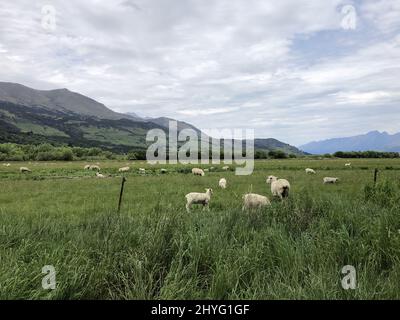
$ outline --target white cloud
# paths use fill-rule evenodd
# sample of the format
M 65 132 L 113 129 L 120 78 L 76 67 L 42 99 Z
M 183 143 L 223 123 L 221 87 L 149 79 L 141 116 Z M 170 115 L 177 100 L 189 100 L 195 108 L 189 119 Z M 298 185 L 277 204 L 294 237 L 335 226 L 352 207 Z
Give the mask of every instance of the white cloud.
M 335 135 L 340 127 L 341 133 L 354 134 L 374 129 L 378 119 L 393 129 L 399 113 L 393 106 L 398 106 L 400 87 L 398 76 L 400 69 L 399 0 L 385 0 L 356 2 L 357 30 L 342 30 L 341 7 L 350 2 L 343 0 L 282 0 L 278 2 L 255 0 L 222 0 L 216 1 L 188 0 L 177 3 L 158 0 L 65 1 L 55 0 L 50 2 L 57 10 L 57 27 L 54 32 L 41 28 L 41 7 L 49 2 L 21 0 L 0 3 L 0 68 L 3 81 L 12 81 L 42 89 L 65 87 L 89 96 L 120 112 L 135 112 L 142 115 L 176 117 L 202 127 L 256 128 L 256 136 L 273 137 L 292 143 L 298 144 Z

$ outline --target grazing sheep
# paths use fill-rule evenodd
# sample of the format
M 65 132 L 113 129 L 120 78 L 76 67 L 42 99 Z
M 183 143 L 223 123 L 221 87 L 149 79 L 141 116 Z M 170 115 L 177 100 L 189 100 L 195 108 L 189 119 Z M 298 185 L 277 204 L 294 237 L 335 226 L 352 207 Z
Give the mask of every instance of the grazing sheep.
M 205 174 L 203 170 L 198 168 L 193 168 L 192 170 L 192 174 L 202 176 L 206 175 Z
M 20 167 L 20 169 L 19 169 L 21 173 L 25 173 L 32 172 L 29 168 L 25 167 Z
M 316 171 L 310 168 L 306 168 L 305 171 L 307 174 L 316 174 Z
M 119 169 L 118 171 L 121 172 L 127 172 L 131 169 L 130 168 L 129 166 L 120 168 Z
M 351 165 L 351 163 L 345 163 L 345 165 L 346 167 L 350 167 Z
M 339 178 L 333 177 L 324 177 L 323 180 L 323 184 L 334 184 L 338 182 L 339 180 Z
M 278 179 L 277 177 L 273 176 L 269 176 L 266 181 L 269 184 L 271 184 L 271 191 L 273 195 L 278 197 L 282 200 L 284 198 L 289 196 L 290 184 L 286 179 Z
M 160 168 L 160 173 L 162 174 L 166 174 L 167 173 L 167 169 L 162 168 L 161 170 Z
M 5 164 L 3 164 L 3 166 L 10 167 L 12 165 L 9 163 Z
M 89 170 L 91 166 L 89 165 L 85 165 L 84 168 L 84 170 Z
M 93 170 L 100 171 L 101 170 L 99 166 L 97 165 L 90 165 L 89 168 L 89 170 Z
M 203 206 L 203 211 L 206 207 L 209 211 L 209 204 L 213 191 L 211 188 L 207 188 L 205 193 L 199 193 L 193 192 L 186 195 L 185 197 L 187 201 L 186 208 L 187 212 L 190 212 L 191 206 L 194 204 L 202 204 Z
M 223 169 L 221 170 L 225 170 L 225 171 L 229 170 L 229 166 L 225 166 L 221 168 Z
M 225 178 L 221 178 L 219 181 L 219 187 L 223 189 L 226 189 L 227 183 L 226 179 Z
M 96 177 L 99 178 L 105 178 L 105 176 L 103 174 L 96 172 Z
M 143 173 L 143 174 L 147 171 L 143 168 L 139 168 L 139 173 Z
M 252 193 L 248 193 L 243 196 L 244 203 L 242 209 L 243 211 L 247 210 L 260 208 L 271 204 L 269 200 L 266 196 L 264 196 L 257 194 Z

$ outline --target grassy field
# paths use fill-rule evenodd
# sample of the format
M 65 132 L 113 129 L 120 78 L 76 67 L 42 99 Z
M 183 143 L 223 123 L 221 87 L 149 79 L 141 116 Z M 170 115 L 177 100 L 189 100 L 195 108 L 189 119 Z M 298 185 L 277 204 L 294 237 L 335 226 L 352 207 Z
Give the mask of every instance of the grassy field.
M 191 176 L 189 166 L 150 166 L 142 162 L 128 162 L 134 170 L 126 175 L 127 179 L 121 213 L 117 212 L 121 176 L 116 169 L 126 165 L 127 161 L 99 161 L 103 174 L 111 175 L 106 179 L 96 179 L 93 172 L 83 170 L 84 162 L 13 163 L 8 167 L 0 165 L 0 299 L 299 299 L 400 299 L 400 160 L 311 160 L 293 159 L 258 161 L 252 176 L 238 176 L 221 170 L 222 164 L 204 177 Z M 243 194 L 250 191 L 272 197 L 264 179 L 271 174 L 288 179 L 292 186 L 290 197 L 284 201 L 273 200 L 271 207 L 249 214 L 241 212 Z M 207 186 L 214 189 L 209 212 L 196 209 L 189 214 L 185 211 L 185 194 L 194 191 L 202 192 Z M 353 265 L 357 272 L 357 289 L 345 290 L 341 287 L 342 271 L 344 265 Z M 43 265 L 53 265 L 56 270 L 57 289 L 53 290 L 41 289 Z M 323 176 L 340 177 L 338 185 L 322 185 Z M 374 167 L 380 169 L 378 186 L 372 187 Z M 220 177 L 228 178 L 228 188 L 224 190 L 217 188 Z M 32 174 L 19 174 L 20 165 L 32 168 Z M 306 166 L 317 170 L 317 175 L 305 175 Z M 139 166 L 148 169 L 145 175 L 138 174 Z M 159 174 L 160 167 L 168 168 L 168 174 Z M 345 168 L 344 162 L 352 162 L 352 168 Z

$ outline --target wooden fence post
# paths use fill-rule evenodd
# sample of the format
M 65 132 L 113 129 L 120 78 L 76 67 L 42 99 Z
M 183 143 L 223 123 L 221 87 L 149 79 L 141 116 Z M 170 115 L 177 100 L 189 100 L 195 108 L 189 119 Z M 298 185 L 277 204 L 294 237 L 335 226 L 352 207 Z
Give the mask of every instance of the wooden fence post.
M 374 174 L 374 185 L 376 185 L 378 176 L 378 171 L 380 171 L 376 168 L 375 167 Z
M 123 176 L 122 180 L 120 192 L 118 207 L 118 214 L 120 211 L 122 200 L 122 198 L 124 189 L 124 185 L 126 181 L 126 178 L 124 177 Z

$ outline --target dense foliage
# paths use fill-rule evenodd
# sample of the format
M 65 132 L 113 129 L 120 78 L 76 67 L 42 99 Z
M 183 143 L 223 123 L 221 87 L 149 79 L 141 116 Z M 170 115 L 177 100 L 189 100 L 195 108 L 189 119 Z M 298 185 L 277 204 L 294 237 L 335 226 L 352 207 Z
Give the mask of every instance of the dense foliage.
M 357 151 L 347 152 L 339 151 L 335 153 L 334 152 L 333 156 L 339 158 L 400 158 L 400 153 L 396 152 L 388 152 L 368 151 Z

